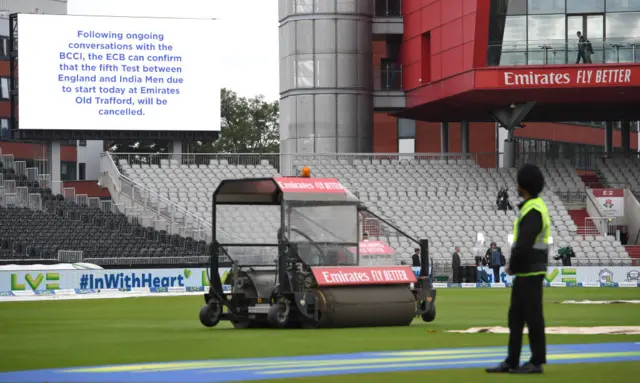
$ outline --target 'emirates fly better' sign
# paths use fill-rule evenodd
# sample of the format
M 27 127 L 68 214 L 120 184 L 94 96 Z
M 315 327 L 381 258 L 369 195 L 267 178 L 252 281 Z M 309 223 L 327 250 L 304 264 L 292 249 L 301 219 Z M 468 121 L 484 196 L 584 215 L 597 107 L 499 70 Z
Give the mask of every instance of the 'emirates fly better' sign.
M 591 69 L 563 68 L 558 68 L 554 70 L 544 69 L 540 69 L 504 71 L 503 76 L 503 87 L 534 87 L 539 86 L 543 87 L 556 86 L 585 86 L 630 85 L 636 83 L 640 83 L 637 72 L 635 78 L 632 70 L 627 68 Z

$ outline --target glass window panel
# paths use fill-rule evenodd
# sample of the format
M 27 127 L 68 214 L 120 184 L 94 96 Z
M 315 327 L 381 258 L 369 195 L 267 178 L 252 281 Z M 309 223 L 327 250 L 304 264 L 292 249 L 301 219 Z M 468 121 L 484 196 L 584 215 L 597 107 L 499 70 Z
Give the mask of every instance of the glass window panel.
M 313 13 L 313 0 L 295 0 L 296 2 L 296 13 L 301 14 L 309 13 Z
M 640 11 L 640 0 L 606 0 L 606 12 L 614 12 L 635 11 Z
M 506 18 L 504 34 L 502 41 L 519 41 L 526 42 L 527 34 L 527 21 L 525 16 L 510 16 Z
M 542 15 L 538 16 L 528 16 L 528 37 L 530 49 L 532 45 L 539 45 L 542 43 L 563 42 L 565 38 L 565 15 Z
M 0 137 L 7 138 L 9 138 L 9 120 L 7 119 L 1 119 L 0 122 Z
M 416 121 L 407 119 L 398 119 L 398 138 L 415 138 L 416 132 Z
M 586 28 L 585 35 L 592 43 L 595 41 L 600 40 L 604 38 L 604 15 L 586 15 Z
M 565 27 L 565 15 L 538 15 L 528 17 L 528 64 L 533 65 L 546 65 L 558 60 L 563 61 L 563 57 L 565 49 L 565 38 L 566 34 Z M 560 57 L 557 56 L 559 52 L 563 52 Z
M 1 78 L 0 81 L 0 97 L 3 99 L 8 99 L 10 98 L 9 87 L 9 78 Z
M 313 59 L 303 59 L 299 58 L 296 62 L 296 66 L 297 88 L 309 88 L 313 87 L 314 83 L 314 64 Z
M 605 8 L 604 0 L 567 0 L 567 13 L 591 13 L 604 12 Z
M 522 65 L 526 64 L 526 57 L 527 23 L 526 16 L 506 16 L 504 31 L 501 42 L 498 35 L 494 37 L 499 40 L 490 42 L 490 46 L 496 56 L 499 55 L 499 62 L 491 65 Z
M 508 0 L 507 9 L 507 14 L 510 15 L 525 15 L 527 11 L 527 0 Z
M 528 0 L 528 8 L 529 14 L 565 14 L 565 0 Z
M 619 39 L 638 40 L 640 37 L 640 12 L 633 13 L 610 13 L 606 14 L 606 36 L 608 40 L 615 39 Z
M 591 57 L 592 63 L 603 63 L 605 58 L 606 51 L 606 47 L 604 43 L 604 15 L 586 15 L 586 26 L 585 37 L 591 42 L 593 50 Z
M 508 15 L 526 15 L 527 11 L 527 0 L 491 0 L 491 9 L 493 14 Z

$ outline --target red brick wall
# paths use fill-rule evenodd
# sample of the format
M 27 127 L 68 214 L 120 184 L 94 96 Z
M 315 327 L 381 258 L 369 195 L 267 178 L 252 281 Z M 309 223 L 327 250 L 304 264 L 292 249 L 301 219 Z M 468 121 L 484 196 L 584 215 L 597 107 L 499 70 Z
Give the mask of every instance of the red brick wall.
M 516 130 L 515 135 L 518 137 L 574 143 L 593 145 L 604 146 L 605 131 L 601 128 L 594 128 L 590 127 L 556 123 L 532 123 L 525 123 L 525 128 Z M 621 147 L 621 132 L 614 130 L 613 137 L 615 147 Z M 631 132 L 631 148 L 637 149 L 638 138 L 636 132 Z
M 373 151 L 377 153 L 394 153 L 398 151 L 397 120 L 395 117 L 391 116 L 386 112 L 374 112 L 373 139 Z
M 13 154 L 16 160 L 33 160 L 37 159 L 41 160 L 47 158 L 47 150 L 46 145 L 40 144 L 17 142 L 0 142 L 0 149 L 2 149 L 2 154 Z M 77 162 L 77 148 L 74 146 L 61 146 L 61 161 L 68 162 Z
M 98 186 L 97 181 L 93 180 L 94 181 L 65 181 L 63 184 L 65 188 L 74 187 L 76 194 L 85 194 L 91 197 L 99 197 L 103 199 L 110 199 L 111 197 L 109 192 L 107 188 L 102 188 Z

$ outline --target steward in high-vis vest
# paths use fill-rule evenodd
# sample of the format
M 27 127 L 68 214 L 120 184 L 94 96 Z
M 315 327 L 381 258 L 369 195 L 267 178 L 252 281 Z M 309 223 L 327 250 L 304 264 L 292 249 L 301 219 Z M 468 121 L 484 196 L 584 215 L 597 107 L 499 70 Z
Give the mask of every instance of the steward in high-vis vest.
M 546 204 L 539 196 L 544 187 L 544 178 L 539 168 L 534 165 L 527 164 L 520 169 L 517 176 L 518 194 L 525 200 L 519 206 L 519 214 L 514 223 L 513 242 L 510 259 L 506 267 L 506 273 L 514 276 L 508 319 L 510 333 L 507 359 L 495 367 L 486 370 L 491 373 L 543 373 L 542 364 L 546 363 L 545 323 L 543 313 L 543 282 L 547 271 L 551 222 Z M 520 366 L 523 330 L 526 322 L 529 332 L 531 359 Z

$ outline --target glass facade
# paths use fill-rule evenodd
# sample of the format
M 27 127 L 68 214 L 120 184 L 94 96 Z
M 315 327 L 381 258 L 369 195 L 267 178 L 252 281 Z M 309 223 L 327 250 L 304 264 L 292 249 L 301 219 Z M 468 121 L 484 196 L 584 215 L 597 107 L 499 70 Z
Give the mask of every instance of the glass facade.
M 516 138 L 516 157 L 524 163 L 529 162 L 544 163 L 544 161 L 556 161 L 560 160 L 567 161 L 572 164 L 575 168 L 585 170 L 595 170 L 597 158 L 601 157 L 604 153 L 604 147 L 600 146 L 562 142 L 545 140 L 522 138 Z M 614 148 L 614 152 L 621 152 L 621 148 Z
M 579 57 L 578 39 L 577 32 L 581 32 L 592 45 L 593 51 L 590 57 L 592 63 L 613 63 L 640 62 L 640 0 L 491 0 L 491 12 L 489 33 L 488 66 L 507 65 L 539 65 L 576 63 Z

